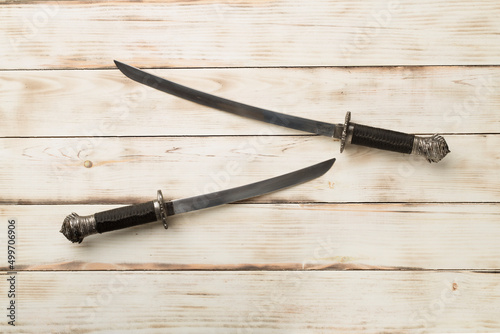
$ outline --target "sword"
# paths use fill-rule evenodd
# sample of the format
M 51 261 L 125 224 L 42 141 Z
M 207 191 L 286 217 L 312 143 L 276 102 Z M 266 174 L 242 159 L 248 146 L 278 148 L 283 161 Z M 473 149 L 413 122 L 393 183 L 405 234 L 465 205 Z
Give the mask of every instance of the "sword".
M 158 190 L 157 199 L 149 202 L 114 209 L 96 213 L 88 216 L 80 216 L 73 212 L 64 219 L 60 232 L 69 240 L 74 243 L 81 243 L 85 237 L 98 233 L 102 233 L 157 221 L 161 221 L 164 227 L 168 229 L 167 217 L 179 214 L 198 210 L 242 200 L 261 195 L 312 180 L 324 174 L 331 168 L 335 161 L 334 158 L 317 164 L 276 177 L 242 186 L 187 198 L 168 201 L 164 201 L 162 192 Z
M 190 88 L 181 85 L 146 72 L 134 67 L 115 60 L 115 64 L 122 73 L 133 80 L 159 90 L 199 104 L 249 118 L 289 128 L 334 138 L 340 139 L 340 152 L 342 153 L 347 144 L 353 144 L 402 153 L 420 155 L 430 162 L 438 162 L 446 156 L 450 151 L 444 138 L 436 134 L 429 137 L 422 137 L 411 134 L 367 126 L 351 122 L 351 113 L 347 112 L 343 124 L 334 124 L 288 115 L 240 103 L 209 94 Z

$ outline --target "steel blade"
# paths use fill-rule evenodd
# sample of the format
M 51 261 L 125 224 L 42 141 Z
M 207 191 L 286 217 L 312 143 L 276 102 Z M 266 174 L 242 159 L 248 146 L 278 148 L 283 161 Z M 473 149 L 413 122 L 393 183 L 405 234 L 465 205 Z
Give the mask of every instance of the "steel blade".
M 159 77 L 134 67 L 115 60 L 115 64 L 122 73 L 131 79 L 138 82 L 169 94 L 212 108 L 253 119 L 285 127 L 330 137 L 334 137 L 336 125 L 334 124 L 293 116 L 264 109 L 248 105 L 223 98 L 199 91 L 173 82 Z M 339 137 L 338 131 L 335 137 Z
M 334 158 L 315 165 L 269 179 L 246 185 L 225 190 L 197 196 L 175 200 L 171 202 L 173 214 L 178 214 L 202 209 L 238 201 L 261 195 L 314 179 L 326 173 L 332 166 L 336 159 Z

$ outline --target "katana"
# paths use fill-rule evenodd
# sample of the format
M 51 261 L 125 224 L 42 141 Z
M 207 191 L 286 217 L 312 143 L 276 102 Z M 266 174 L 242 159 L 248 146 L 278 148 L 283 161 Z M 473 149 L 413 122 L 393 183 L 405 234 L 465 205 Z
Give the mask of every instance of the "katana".
M 444 138 L 436 134 L 429 137 L 425 137 L 389 130 L 367 126 L 351 122 L 351 113 L 347 112 L 343 124 L 333 124 L 285 114 L 264 109 L 233 101 L 196 90 L 159 77 L 134 67 L 115 60 L 115 64 L 123 74 L 133 80 L 164 92 L 202 105 L 249 118 L 285 127 L 334 138 L 340 139 L 340 152 L 342 152 L 347 144 L 353 144 L 402 153 L 420 155 L 430 162 L 438 162 L 450 152 L 447 144 Z
M 335 159 L 331 159 L 320 163 L 276 177 L 243 186 L 187 198 L 168 201 L 164 201 L 161 190 L 157 191 L 157 199 L 149 202 L 114 209 L 97 213 L 87 216 L 80 216 L 74 212 L 65 218 L 60 231 L 69 241 L 81 243 L 86 236 L 121 229 L 152 222 L 161 221 L 164 227 L 168 229 L 167 217 L 179 214 L 239 201 L 271 192 L 312 180 L 326 173 L 334 165 Z

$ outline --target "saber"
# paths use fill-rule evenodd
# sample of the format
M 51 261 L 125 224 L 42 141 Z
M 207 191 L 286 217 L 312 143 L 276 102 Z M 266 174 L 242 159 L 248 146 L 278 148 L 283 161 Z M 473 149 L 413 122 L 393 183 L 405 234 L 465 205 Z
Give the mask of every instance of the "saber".
M 211 207 L 242 200 L 261 195 L 314 179 L 324 174 L 331 168 L 335 161 L 335 158 L 286 174 L 258 182 L 229 189 L 187 198 L 168 201 L 164 201 L 161 191 L 157 190 L 157 200 L 96 213 L 88 216 L 80 216 L 74 212 L 65 218 L 60 231 L 69 241 L 81 243 L 85 237 L 98 233 L 102 233 L 157 221 L 162 221 L 164 227 L 168 229 L 167 217 L 179 214 Z
M 438 162 L 446 156 L 450 151 L 444 138 L 436 134 L 430 137 L 424 137 L 378 128 L 363 125 L 351 122 L 351 112 L 347 113 L 343 124 L 334 124 L 288 115 L 240 103 L 209 94 L 181 85 L 146 72 L 134 67 L 115 60 L 115 64 L 122 73 L 133 80 L 172 95 L 206 106 L 249 118 L 285 127 L 334 138 L 340 139 L 340 152 L 342 153 L 347 144 L 353 144 L 402 153 L 420 155 L 430 162 Z

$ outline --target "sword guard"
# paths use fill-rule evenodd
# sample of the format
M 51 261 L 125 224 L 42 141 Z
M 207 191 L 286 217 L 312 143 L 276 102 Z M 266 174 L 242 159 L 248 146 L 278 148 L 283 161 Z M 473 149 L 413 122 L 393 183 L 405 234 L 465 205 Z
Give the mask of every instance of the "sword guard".
M 168 215 L 168 210 L 164 201 L 163 196 L 161 190 L 157 190 L 157 201 L 153 202 L 157 219 L 157 220 L 162 221 L 162 223 L 165 229 L 168 229 L 167 217 Z
M 351 112 L 348 111 L 346 114 L 342 132 L 340 140 L 340 153 L 344 153 L 343 152 L 345 148 L 348 132 L 350 133 L 353 133 L 350 131 L 348 131 L 351 117 Z

